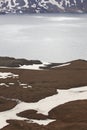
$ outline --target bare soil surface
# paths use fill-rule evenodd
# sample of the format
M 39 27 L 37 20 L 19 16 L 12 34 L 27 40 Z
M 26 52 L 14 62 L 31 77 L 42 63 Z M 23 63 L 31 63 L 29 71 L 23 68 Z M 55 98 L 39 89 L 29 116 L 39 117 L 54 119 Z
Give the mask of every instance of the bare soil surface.
M 0 98 L 0 112 L 1 112 L 12 109 L 14 107 L 18 104 L 17 103 L 16 101 L 12 101 L 8 99 L 3 99 L 1 96 Z
M 46 97 L 51 96 L 57 93 L 57 89 L 66 89 L 78 87 L 83 86 L 87 86 L 87 63 L 86 61 L 78 60 L 79 61 L 70 62 L 72 63 L 68 66 L 51 68 L 52 67 L 42 70 L 28 70 L 13 68 L 0 68 L 0 72 L 10 72 L 19 75 L 19 77 L 15 78 L 11 78 L 1 79 L 0 77 L 0 84 L 3 83 L 7 84 L 5 85 L 0 85 L 0 112 L 8 110 L 12 108 L 17 104 L 17 100 L 10 100 L 13 99 L 17 99 L 26 102 L 36 102 Z M 57 120 L 51 123 L 46 126 L 36 124 L 32 123 L 27 123 L 27 121 L 13 120 L 9 120 L 7 121 L 11 124 L 1 129 L 4 130 L 87 130 L 87 100 L 83 100 L 81 101 L 76 101 L 67 103 L 59 106 L 50 111 L 48 116 L 43 115 L 41 114 L 37 114 L 37 112 L 33 110 L 30 110 L 19 113 L 18 116 L 35 119 L 41 120 L 48 119 L 53 119 Z M 15 83 L 13 84 L 10 83 Z
M 10 125 L 2 129 L 3 130 L 54 130 L 52 129 L 57 130 L 86 130 L 87 128 L 87 100 L 83 100 L 85 101 L 76 101 L 68 103 L 65 104 L 55 108 L 49 112 L 49 114 L 47 118 L 51 118 L 56 119 L 56 121 L 49 124 L 50 125 L 45 126 L 36 124 L 28 123 L 25 121 L 9 120 Z M 34 119 L 36 119 L 36 112 L 34 111 L 28 111 L 24 112 L 18 115 L 25 117 L 30 117 Z M 37 119 L 40 119 L 40 115 L 37 114 Z M 47 117 L 42 117 L 41 115 L 41 119 L 45 119 Z

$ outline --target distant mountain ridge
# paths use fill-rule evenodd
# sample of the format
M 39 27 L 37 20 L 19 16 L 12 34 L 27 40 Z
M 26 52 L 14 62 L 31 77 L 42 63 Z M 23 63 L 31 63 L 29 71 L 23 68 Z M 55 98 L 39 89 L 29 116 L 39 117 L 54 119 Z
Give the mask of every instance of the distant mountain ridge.
M 61 13 L 59 12 L 63 13 L 66 12 L 71 13 L 69 12 L 74 13 L 86 13 L 87 11 L 87 0 L 0 0 L 0 14 L 13 13 L 24 13 L 22 14 L 27 13 Z

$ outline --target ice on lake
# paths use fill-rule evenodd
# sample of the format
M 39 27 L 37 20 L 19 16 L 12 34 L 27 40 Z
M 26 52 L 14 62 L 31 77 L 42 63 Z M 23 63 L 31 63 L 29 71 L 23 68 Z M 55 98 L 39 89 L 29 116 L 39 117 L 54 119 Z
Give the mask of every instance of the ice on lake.
M 78 59 L 86 59 L 87 61 L 87 16 L 86 14 L 78 15 L 75 14 L 71 15 L 70 14 L 66 15 L 60 14 L 62 15 L 57 14 L 53 15 L 54 14 L 47 15 L 49 14 L 45 15 L 41 14 L 43 15 L 8 15 L 0 16 L 0 56 L 11 56 L 15 57 L 20 58 L 22 57 L 30 59 L 38 59 L 43 61 L 52 62 L 63 62 Z

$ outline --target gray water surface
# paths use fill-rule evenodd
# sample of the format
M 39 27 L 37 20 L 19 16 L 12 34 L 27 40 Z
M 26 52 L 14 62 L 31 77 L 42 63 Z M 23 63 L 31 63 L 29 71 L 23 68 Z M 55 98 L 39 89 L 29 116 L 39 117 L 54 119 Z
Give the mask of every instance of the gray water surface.
M 9 56 L 19 58 L 37 59 L 39 60 L 51 62 L 64 62 L 77 59 L 86 59 L 87 61 L 87 16 L 86 14 L 78 15 L 60 15 L 54 14 L 56 15 L 50 14 L 51 15 L 46 14 L 48 15 L 8 15 L 0 16 L 0 56 Z

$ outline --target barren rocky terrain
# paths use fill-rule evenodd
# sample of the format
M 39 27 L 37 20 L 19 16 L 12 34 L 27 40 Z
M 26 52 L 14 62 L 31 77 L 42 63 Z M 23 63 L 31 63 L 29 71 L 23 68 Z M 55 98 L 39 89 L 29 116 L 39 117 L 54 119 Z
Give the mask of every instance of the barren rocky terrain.
M 22 13 L 20 14 L 25 13 L 62 13 L 60 12 L 65 13 L 65 12 L 72 13 L 86 13 L 87 11 L 87 1 L 85 0 L 1 0 L 0 3 L 0 12 L 1 14 L 10 13 Z

